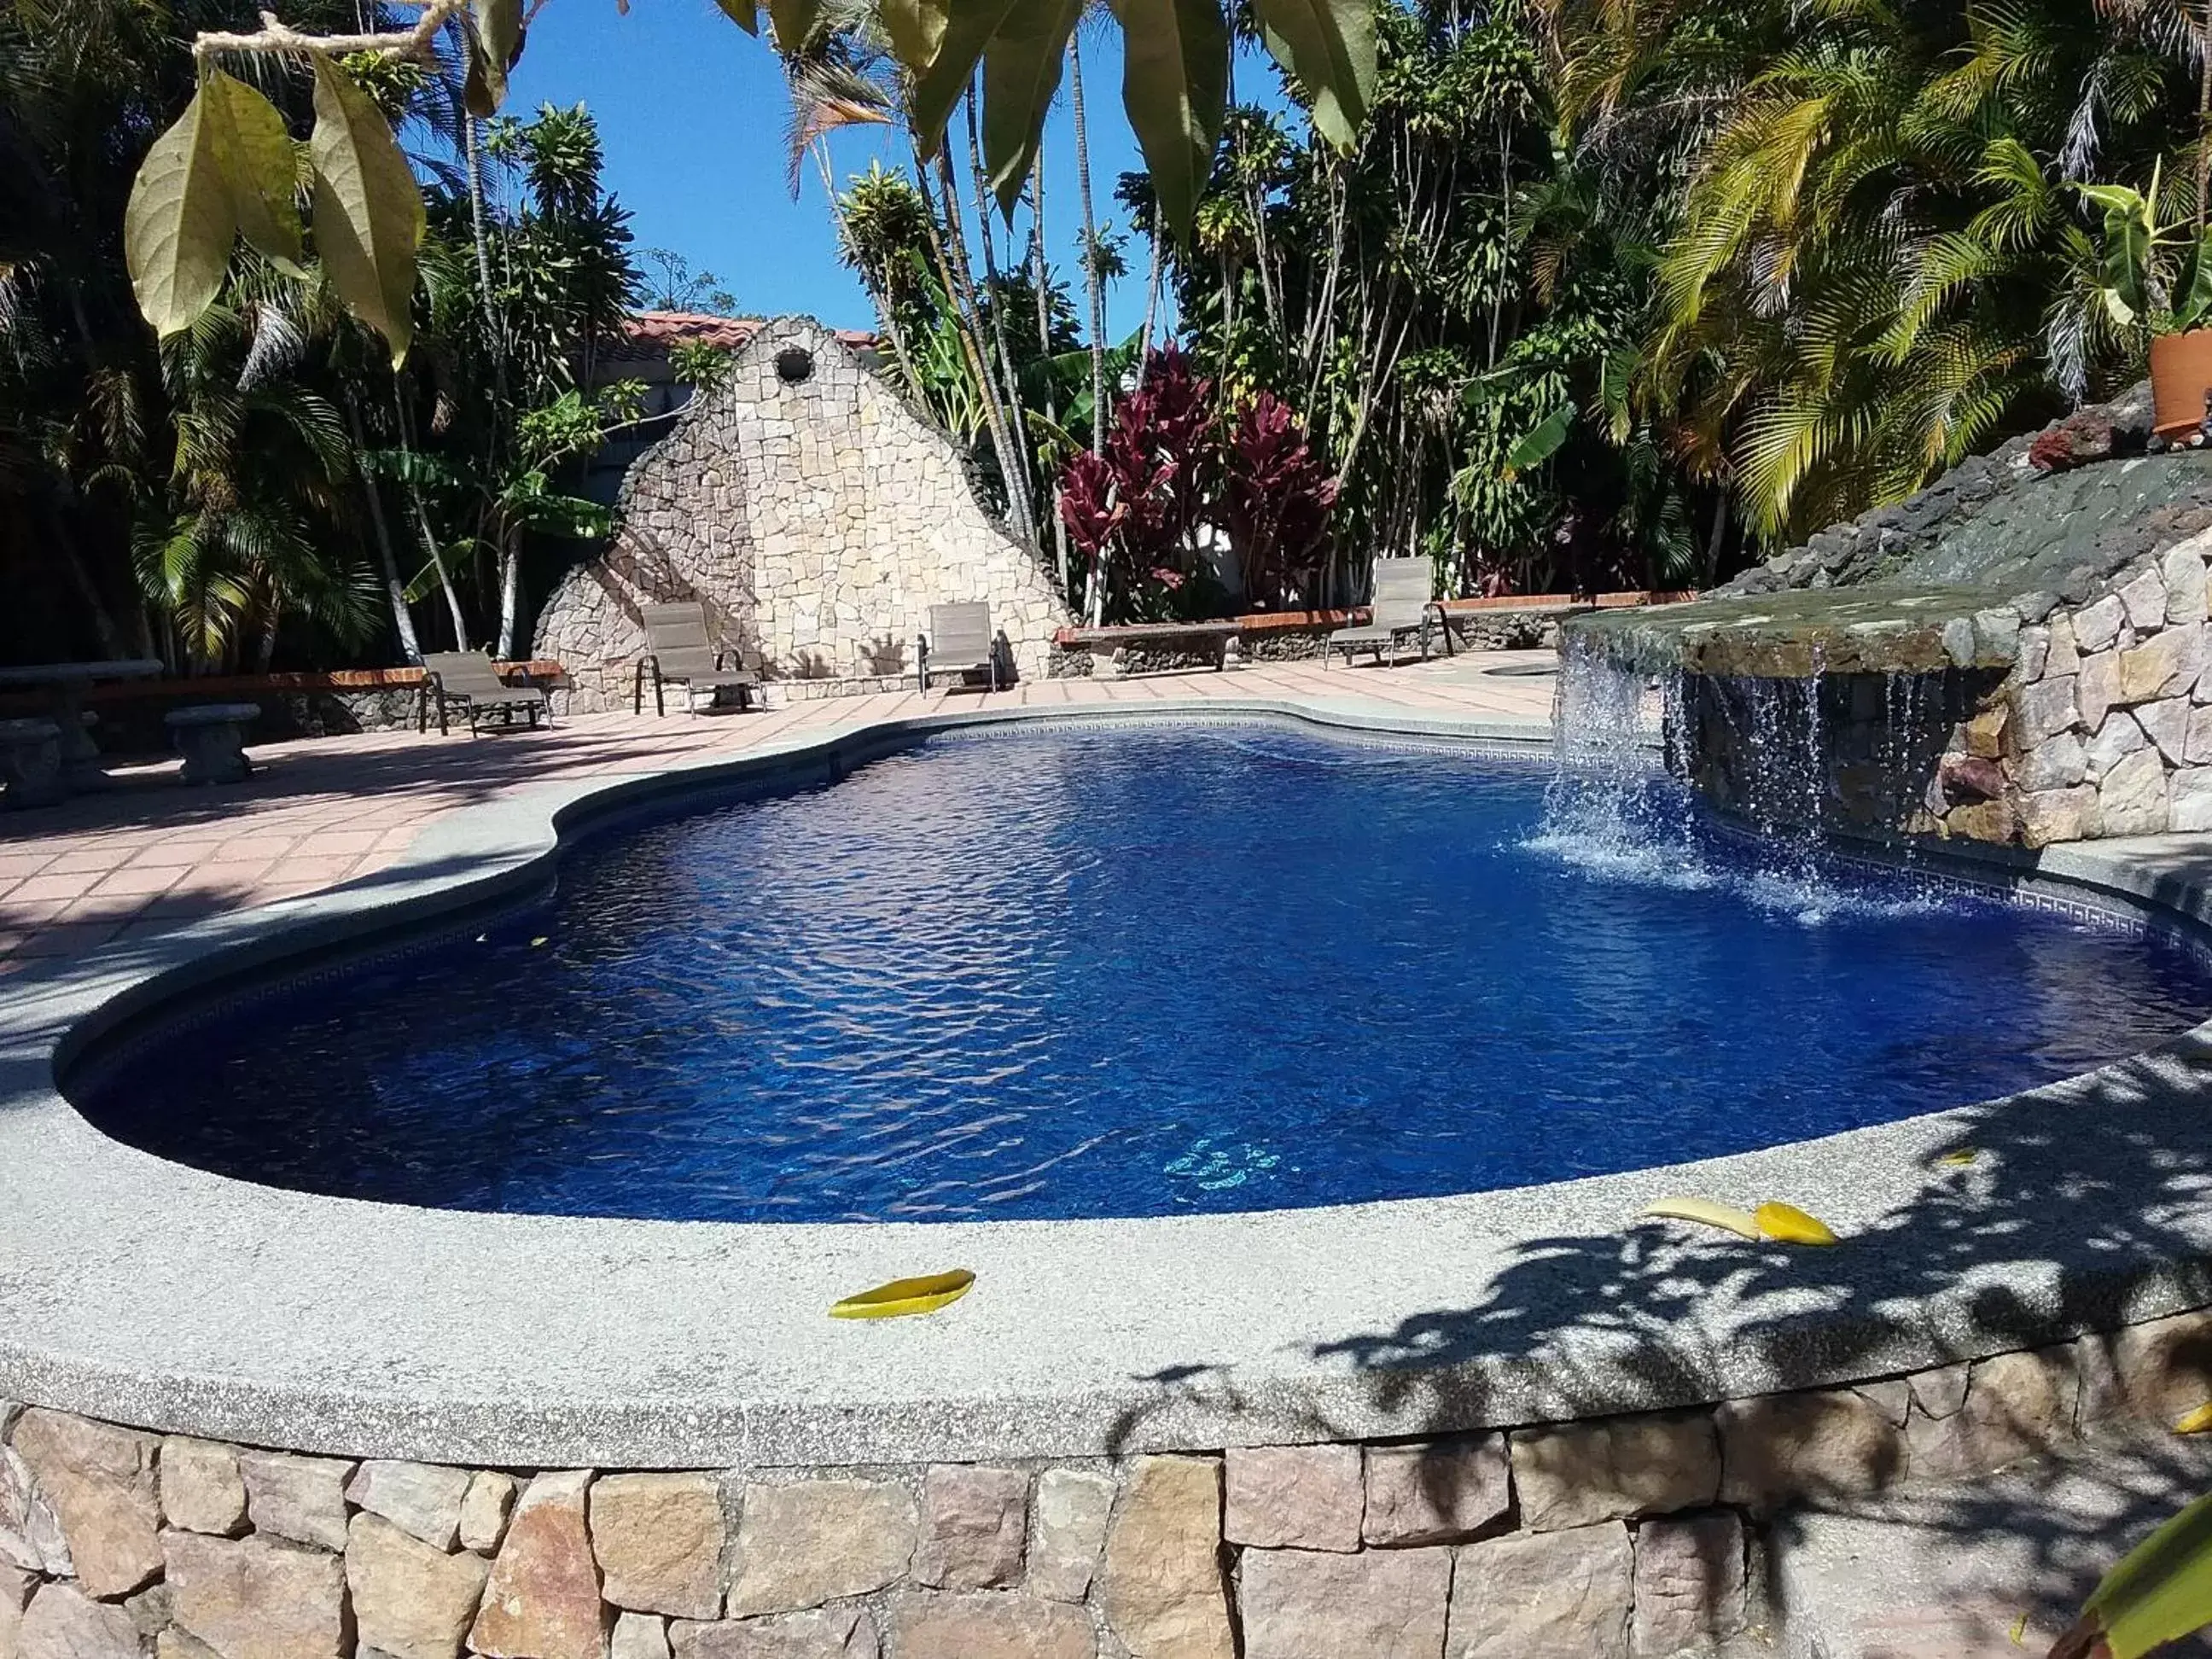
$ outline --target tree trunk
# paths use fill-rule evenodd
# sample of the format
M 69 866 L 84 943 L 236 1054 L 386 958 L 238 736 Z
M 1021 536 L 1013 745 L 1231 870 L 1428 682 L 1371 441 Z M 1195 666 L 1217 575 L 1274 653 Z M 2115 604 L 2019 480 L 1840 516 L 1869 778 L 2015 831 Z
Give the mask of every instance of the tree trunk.
M 966 126 L 979 236 L 984 263 L 990 328 L 1005 386 L 1011 432 L 1020 459 L 1020 482 L 1024 500 L 1024 516 L 1030 521 L 1032 543 L 1037 539 L 1030 469 L 1032 452 L 1007 333 L 990 221 L 991 204 L 978 137 L 975 89 L 972 82 L 966 101 Z
M 276 643 L 281 619 L 281 603 L 273 589 L 264 596 L 265 601 L 256 656 L 258 672 L 265 675 L 270 672 Z
M 963 353 L 983 402 L 987 421 L 1005 482 L 1010 520 L 1018 539 L 1035 545 L 1034 523 L 1027 516 L 1028 501 L 1020 475 L 1021 459 L 1013 445 L 1009 423 L 995 378 L 992 375 L 983 347 L 981 320 L 975 294 L 961 220 L 960 196 L 948 150 L 940 147 L 937 158 L 944 203 L 943 213 L 933 215 L 933 234 L 943 275 L 959 326 Z
M 365 436 L 356 403 L 349 389 L 343 398 L 356 457 L 356 470 L 362 481 L 398 640 L 404 657 L 410 664 L 419 664 L 422 657 L 376 483 L 360 466 L 358 459 L 366 450 Z
M 500 564 L 501 597 L 497 655 L 501 661 L 517 660 L 520 599 L 520 575 L 519 571 L 520 533 L 510 530 L 501 541 Z
M 1155 203 L 1150 227 L 1151 255 L 1145 313 L 1139 340 L 1136 369 L 1136 382 L 1139 389 L 1142 388 L 1152 349 L 1162 285 L 1164 265 L 1164 250 L 1159 228 L 1158 206 Z
M 1043 154 L 1042 138 L 1032 171 L 1032 217 L 1030 258 L 1041 362 L 1047 365 L 1044 379 L 1045 416 L 1056 427 L 1060 422 L 1049 362 L 1054 355 L 1050 321 L 1048 273 L 1045 240 Z M 1048 476 L 1044 481 L 1049 499 L 1042 507 L 1050 516 L 1054 536 L 1059 588 L 1064 599 L 1071 600 L 1069 547 L 1066 525 L 1059 510 L 1059 486 L 1056 479 Z
M 1083 260 L 1089 313 L 1090 347 L 1092 367 L 1092 452 L 1102 455 L 1109 412 L 1106 389 L 1103 276 L 1098 268 L 1097 234 L 1090 167 L 1083 76 L 1079 40 L 1072 36 L 1069 44 L 1071 103 L 1085 249 Z
M 436 574 L 449 611 L 453 629 L 455 651 L 468 650 L 467 629 L 463 610 L 431 524 L 419 486 L 410 480 L 405 485 L 425 550 Z M 403 390 L 397 378 L 392 385 L 400 443 L 404 452 L 413 453 L 411 424 L 407 413 Z
M 1072 34 L 1069 43 L 1071 113 L 1073 117 L 1080 209 L 1085 240 L 1083 262 L 1089 315 L 1090 349 L 1092 371 L 1092 453 L 1103 455 L 1108 416 L 1104 349 L 1103 285 L 1097 258 L 1097 247 L 1087 137 L 1087 122 L 1079 38 Z M 1087 599 L 1091 625 L 1103 625 L 1105 593 L 1103 548 L 1093 554 Z
M 2195 230 L 2201 246 L 2208 224 L 2208 199 L 2212 199 L 2212 0 L 2203 0 L 2196 32 L 2200 65 L 2197 146 L 2195 167 L 2196 178 Z
M 505 379 L 505 342 L 495 301 L 484 217 L 477 120 L 464 112 L 465 150 L 471 207 L 473 250 L 480 283 L 479 307 L 493 370 L 497 406 L 504 410 L 510 406 Z M 513 659 L 519 596 L 519 539 L 510 535 L 501 539 L 498 563 L 498 577 L 501 597 L 496 652 L 501 659 Z M 501 426 L 495 422 L 487 446 L 487 465 L 496 477 Z

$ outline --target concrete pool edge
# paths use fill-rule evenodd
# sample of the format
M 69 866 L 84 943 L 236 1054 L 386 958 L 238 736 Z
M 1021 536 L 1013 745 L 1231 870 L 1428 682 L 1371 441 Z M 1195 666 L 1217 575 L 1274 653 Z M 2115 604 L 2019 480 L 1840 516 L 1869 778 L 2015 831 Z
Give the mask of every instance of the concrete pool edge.
M 2009 1100 L 1694 1165 L 1467 1197 L 1161 1220 L 836 1227 L 593 1221 L 421 1211 L 278 1192 L 168 1164 L 100 1137 L 52 1088 L 52 1070 L 119 1022 L 203 981 L 538 884 L 562 834 L 649 795 L 810 762 L 836 767 L 888 742 L 965 725 L 1278 718 L 1376 735 L 1532 742 L 1542 728 L 1400 717 L 1267 700 L 1185 706 L 1166 699 L 1142 709 L 1014 711 L 885 722 L 750 755 L 556 787 L 441 821 L 395 869 L 345 888 L 190 928 L 0 992 L 0 1395 L 149 1427 L 301 1450 L 522 1467 L 799 1466 L 1054 1456 L 1421 1435 L 1661 1407 L 1885 1376 L 2014 1351 L 2212 1301 L 2212 1219 L 2195 1213 L 2199 1173 L 2166 1158 L 2212 1101 L 2212 1034 Z M 1766 1251 L 1626 1224 L 1651 1196 L 1680 1190 L 1798 1200 L 1857 1237 L 1840 1253 Z M 2184 911 L 2212 915 L 2212 838 L 2163 837 L 2153 847 L 2106 842 L 2045 857 L 2040 872 Z M 976 1293 L 944 1316 L 878 1328 L 833 1326 L 820 1312 L 839 1293 L 957 1259 L 982 1275 Z M 2083 1185 L 2125 1196 L 2126 1215 L 2051 1200 L 2042 1189 Z M 2092 1109 L 2121 1129 L 2067 1148 L 2051 1125 Z M 1983 1165 L 1954 1171 L 1937 1156 L 1967 1140 Z M 1940 1237 L 1948 1253 L 1932 1279 L 1923 1245 Z

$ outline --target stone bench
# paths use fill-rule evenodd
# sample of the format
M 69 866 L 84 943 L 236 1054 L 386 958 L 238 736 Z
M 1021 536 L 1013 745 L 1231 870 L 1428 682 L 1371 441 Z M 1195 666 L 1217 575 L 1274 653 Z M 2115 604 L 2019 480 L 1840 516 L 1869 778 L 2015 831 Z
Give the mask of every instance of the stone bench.
M 246 726 L 261 714 L 258 703 L 220 703 L 183 707 L 167 712 L 164 720 L 174 745 L 184 759 L 182 779 L 187 784 L 222 784 L 243 781 L 253 770 L 243 750 Z
M 11 810 L 57 804 L 68 792 L 63 770 L 59 726 L 52 720 L 35 717 L 0 720 L 0 784 L 4 784 L 4 805 Z
M 1060 643 L 1071 648 L 1088 650 L 1092 657 L 1094 678 L 1115 678 L 1126 672 L 1125 654 L 1131 647 L 1184 643 L 1211 653 L 1216 672 L 1224 669 L 1243 629 L 1237 622 L 1212 622 L 1144 623 L 1070 629 L 1060 634 Z

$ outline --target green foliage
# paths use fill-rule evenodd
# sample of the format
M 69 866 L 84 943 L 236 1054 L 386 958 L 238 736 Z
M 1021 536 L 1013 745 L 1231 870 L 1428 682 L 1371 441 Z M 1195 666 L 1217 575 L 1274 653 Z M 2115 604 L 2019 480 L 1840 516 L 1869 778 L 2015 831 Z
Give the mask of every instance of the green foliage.
M 2111 1659 L 2141 1659 L 2212 1624 L 2212 1495 L 2194 1501 L 2154 1531 L 2111 1569 L 2093 1593 L 2080 1620 L 2051 1650 L 2051 1659 L 2088 1659 L 2093 1653 Z
M 605 533 L 607 511 L 575 494 L 575 469 L 604 433 L 638 416 L 637 386 L 581 394 L 576 380 L 621 325 L 634 280 L 623 214 L 599 189 L 598 136 L 580 109 L 495 123 L 483 147 L 489 179 L 482 216 L 459 188 L 422 191 L 390 140 L 392 120 L 418 118 L 435 145 L 463 92 L 421 64 L 370 56 L 234 77 L 177 50 L 177 32 L 255 26 L 245 0 L 200 0 L 159 15 L 123 0 L 40 0 L 0 12 L 0 569 L 19 602 L 0 627 L 15 653 L 161 654 L 187 670 L 353 659 L 391 662 L 403 614 L 412 635 L 441 624 L 406 614 L 428 594 L 456 636 L 494 637 L 507 608 L 501 575 L 546 538 Z M 191 167 L 172 188 L 133 183 L 149 134 Z M 360 27 L 350 3 L 305 0 L 286 19 L 310 30 Z M 460 179 L 466 157 L 432 150 L 428 177 Z M 325 203 L 303 238 L 296 204 L 310 182 Z M 196 253 L 140 258 L 148 228 Z M 139 319 L 142 292 L 170 325 L 159 343 Z
M 641 305 L 647 310 L 704 313 L 730 316 L 738 311 L 738 301 L 713 271 L 694 268 L 679 252 L 659 247 L 642 250 L 639 257 L 643 271 Z
M 2212 307 L 2212 238 L 2200 227 L 2180 225 L 2162 219 L 2158 167 L 2154 165 L 2149 188 L 2142 192 L 2124 185 L 2078 184 L 2073 187 L 2087 202 L 2102 210 L 2103 240 L 2097 266 L 2098 294 L 2116 329 L 2124 331 L 2142 329 L 2153 335 L 2185 331 L 2203 326 Z
M 1669 159 L 1686 180 L 1665 237 L 1652 331 L 1631 400 L 1694 475 L 1729 484 L 1753 535 L 1784 541 L 1866 507 L 1901 497 L 1978 447 L 2046 417 L 2063 399 L 2112 389 L 2140 369 L 2142 343 L 2118 326 L 2097 244 L 2059 179 L 2094 169 L 2109 176 L 2148 173 L 2171 135 L 2195 127 L 2193 76 L 2147 9 L 2099 13 L 2057 0 L 1974 0 L 1955 13 L 1850 3 L 1802 10 L 1778 0 L 1741 0 L 1723 16 L 1676 0 L 1628 15 L 1579 0 L 1561 9 L 1567 107 L 1583 143 L 1620 143 Z
M 671 348 L 668 355 L 673 380 L 678 384 L 688 386 L 702 394 L 712 391 L 726 382 L 735 361 L 732 352 L 706 341 L 683 342 Z
M 319 56 L 314 61 L 316 123 L 311 142 L 316 252 L 331 283 L 352 314 L 386 338 L 395 368 L 404 362 L 411 339 L 416 254 L 425 228 L 424 208 L 410 170 L 384 117 L 365 93 L 338 67 Z

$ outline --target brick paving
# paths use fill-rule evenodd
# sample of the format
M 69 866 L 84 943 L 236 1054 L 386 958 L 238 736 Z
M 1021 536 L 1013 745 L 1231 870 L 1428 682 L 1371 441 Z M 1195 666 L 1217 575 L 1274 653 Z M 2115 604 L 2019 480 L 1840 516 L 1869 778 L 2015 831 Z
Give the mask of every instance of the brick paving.
M 188 789 L 178 783 L 176 761 L 116 765 L 109 787 L 55 807 L 0 818 L 0 969 L 75 955 L 199 919 L 331 886 L 391 864 L 430 820 L 562 779 L 649 771 L 703 753 L 739 754 L 781 736 L 848 728 L 933 709 L 1146 703 L 1172 699 L 1262 697 L 1377 708 L 1405 714 L 1549 722 L 1552 680 L 1492 675 L 1494 667 L 1551 660 L 1546 653 L 1468 653 L 1388 668 L 1255 663 L 1226 673 L 1200 672 L 1115 680 L 1051 680 L 1020 684 L 995 694 L 950 689 L 803 702 L 754 714 L 702 717 L 605 714 L 563 719 L 549 731 L 472 738 L 393 731 L 252 746 L 258 773 L 242 786 Z

